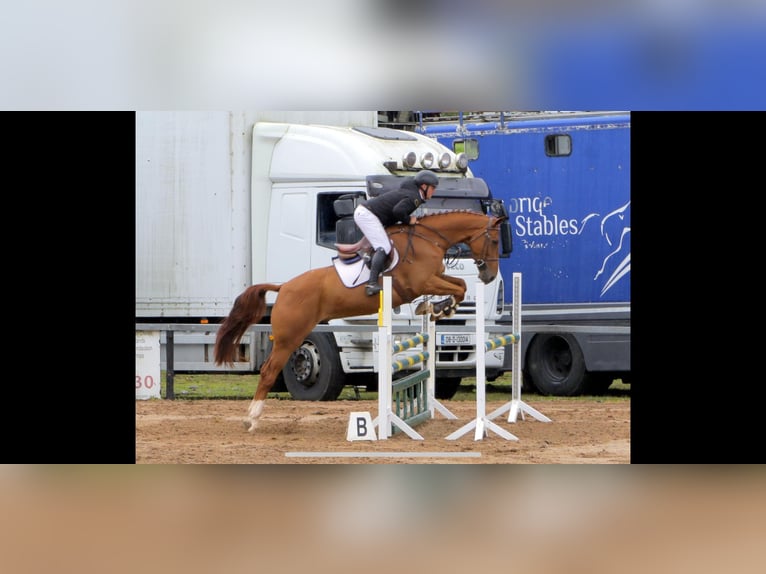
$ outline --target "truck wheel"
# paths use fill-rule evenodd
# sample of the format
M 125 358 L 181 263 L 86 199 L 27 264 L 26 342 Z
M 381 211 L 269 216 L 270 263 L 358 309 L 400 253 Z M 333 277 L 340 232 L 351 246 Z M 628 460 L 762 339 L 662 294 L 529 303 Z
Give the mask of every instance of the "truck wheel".
M 537 389 L 531 381 L 531 376 L 527 368 L 522 371 L 521 388 L 522 393 L 538 393 Z
M 460 377 L 437 377 L 435 379 L 435 385 L 434 394 L 435 398 L 447 400 L 448 399 L 452 399 L 456 393 L 460 385 L 462 378 Z
M 284 379 L 284 375 L 281 371 L 270 391 L 274 393 L 283 392 L 288 392 Z
M 310 333 L 302 344 L 290 357 L 282 372 L 287 389 L 295 400 L 317 401 L 327 401 L 336 400 L 346 383 L 345 376 L 340 363 L 338 350 L 331 333 Z
M 536 336 L 532 342 L 528 351 L 526 365 L 533 384 L 542 395 L 571 396 L 580 395 L 585 389 L 587 378 L 583 354 L 575 338 L 569 334 L 551 334 L 543 333 Z

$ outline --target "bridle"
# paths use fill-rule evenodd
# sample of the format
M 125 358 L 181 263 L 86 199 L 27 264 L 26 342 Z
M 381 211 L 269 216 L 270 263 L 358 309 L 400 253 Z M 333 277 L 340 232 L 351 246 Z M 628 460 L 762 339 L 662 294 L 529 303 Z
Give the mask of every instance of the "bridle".
M 488 219 L 487 226 L 484 230 L 480 231 L 465 242 L 469 245 L 473 245 L 471 244 L 482 236 L 484 236 L 484 242 L 482 246 L 481 257 L 478 259 L 474 257 L 474 261 L 478 270 L 481 272 L 486 266 L 488 261 L 499 261 L 499 257 L 489 258 L 490 250 L 499 243 L 499 239 L 495 239 L 490 235 L 490 231 L 500 232 L 497 226 L 498 225 L 492 226 L 492 219 Z M 496 219 L 495 223 L 497 224 L 500 220 Z
M 468 245 L 472 247 L 473 242 L 482 237 L 484 238 L 480 258 L 474 257 L 474 262 L 477 268 L 481 272 L 486 266 L 488 261 L 499 261 L 499 257 L 490 258 L 491 249 L 499 243 L 499 239 L 493 238 L 490 232 L 493 231 L 497 234 L 499 231 L 497 225 L 502 219 L 495 218 L 495 226 L 491 225 L 494 219 L 490 216 L 487 220 L 487 226 L 465 241 Z M 432 243 L 445 252 L 453 243 L 439 231 L 425 224 L 419 222 L 418 226 L 429 230 L 437 235 L 443 241 L 444 245 L 415 231 L 415 226 L 409 226 L 407 229 L 411 237 L 416 236 Z M 471 248 L 472 256 L 474 253 L 473 247 Z

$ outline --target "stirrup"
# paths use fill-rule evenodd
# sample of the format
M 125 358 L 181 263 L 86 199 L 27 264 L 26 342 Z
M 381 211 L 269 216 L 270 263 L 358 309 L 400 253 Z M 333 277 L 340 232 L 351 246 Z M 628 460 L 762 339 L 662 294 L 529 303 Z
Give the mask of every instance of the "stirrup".
M 382 287 L 378 284 L 377 283 L 373 284 L 368 283 L 365 288 L 366 293 L 369 297 L 370 296 L 377 294 L 381 291 L 382 291 Z

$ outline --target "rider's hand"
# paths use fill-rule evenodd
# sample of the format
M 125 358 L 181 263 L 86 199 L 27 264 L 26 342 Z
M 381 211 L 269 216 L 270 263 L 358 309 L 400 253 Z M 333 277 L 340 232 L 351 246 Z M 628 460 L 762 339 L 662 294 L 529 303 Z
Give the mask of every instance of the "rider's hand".
M 410 222 L 409 220 L 410 225 L 415 225 L 417 222 L 418 221 L 416 216 L 412 215 L 411 217 L 410 215 Z

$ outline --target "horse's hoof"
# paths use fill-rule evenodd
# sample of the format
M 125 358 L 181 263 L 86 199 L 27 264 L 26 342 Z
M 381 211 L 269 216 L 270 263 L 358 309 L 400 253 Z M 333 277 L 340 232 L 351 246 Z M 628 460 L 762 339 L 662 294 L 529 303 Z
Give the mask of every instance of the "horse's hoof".
M 419 303 L 415 310 L 415 314 L 418 315 L 422 315 L 427 314 L 430 310 L 430 303 L 422 302 L 420 303 Z
M 246 431 L 251 432 L 254 427 L 254 424 L 249 420 L 243 420 L 242 422 L 243 426 Z

